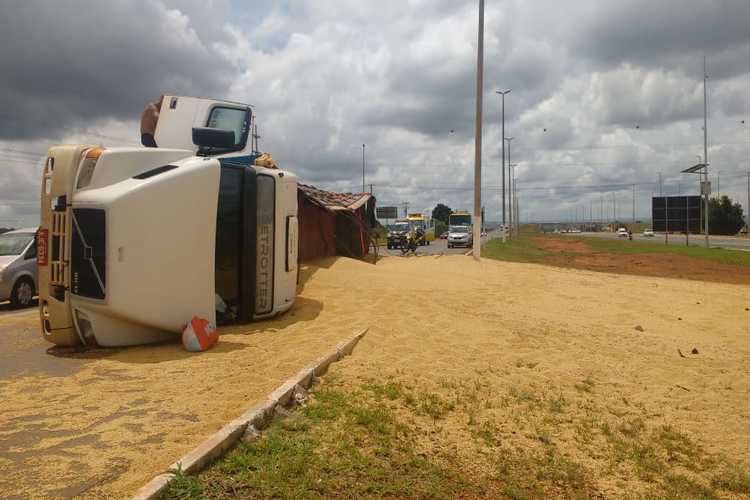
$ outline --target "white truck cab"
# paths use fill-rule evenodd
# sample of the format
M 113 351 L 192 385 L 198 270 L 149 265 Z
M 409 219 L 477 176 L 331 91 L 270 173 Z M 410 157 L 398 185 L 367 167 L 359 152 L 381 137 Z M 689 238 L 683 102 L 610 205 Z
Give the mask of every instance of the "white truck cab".
M 41 196 L 42 222 L 38 233 L 40 314 L 44 339 L 58 345 L 124 346 L 172 340 L 195 314 L 217 324 L 242 323 L 279 314 L 292 307 L 296 293 L 298 240 L 296 175 L 253 165 L 257 155 L 247 142 L 253 116 L 250 106 L 231 102 L 183 97 L 164 96 L 154 137 L 158 148 L 106 148 L 89 145 L 59 146 L 50 148 L 44 170 Z

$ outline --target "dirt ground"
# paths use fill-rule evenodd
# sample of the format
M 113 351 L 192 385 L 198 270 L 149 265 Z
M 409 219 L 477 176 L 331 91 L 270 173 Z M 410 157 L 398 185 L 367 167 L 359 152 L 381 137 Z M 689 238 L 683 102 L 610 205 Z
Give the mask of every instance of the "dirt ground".
M 559 238 L 537 237 L 533 241 L 539 248 L 554 253 L 544 258 L 543 262 L 556 266 L 635 275 L 707 281 L 722 283 L 742 284 L 746 285 L 750 284 L 750 267 L 724 264 L 710 260 L 666 253 L 619 254 L 615 253 L 596 252 L 584 243 L 577 241 L 568 241 Z
M 304 286 L 293 312 L 277 320 L 224 331 L 219 347 L 205 354 L 187 354 L 177 345 L 95 352 L 71 357 L 44 355 L 55 370 L 45 370 L 30 362 L 24 371 L 10 370 L 0 381 L 4 409 L 0 416 L 0 497 L 69 496 L 124 498 L 215 430 L 356 329 L 371 328 L 353 355 L 332 370 L 353 383 L 389 379 L 428 392 L 443 393 L 478 384 L 501 395 L 514 394 L 542 400 L 553 395 L 572 402 L 564 417 L 576 423 L 588 415 L 612 419 L 641 418 L 649 425 L 668 425 L 686 434 L 708 452 L 727 456 L 747 468 L 750 461 L 750 286 L 598 273 L 537 265 L 487 261 L 476 263 L 461 255 L 382 259 L 376 266 L 348 259 L 328 260 L 303 271 Z M 492 412 L 505 444 L 521 448 L 538 445 L 540 436 L 531 421 L 519 428 L 522 407 L 514 406 Z M 624 472 L 615 474 L 594 457 L 581 459 L 605 496 L 616 497 L 638 485 Z M 0 319 L 0 336 L 35 334 L 35 312 Z M 559 426 L 545 430 L 562 453 L 579 454 L 580 445 Z M 447 423 L 445 440 L 424 442 L 425 454 L 438 445 L 462 450 L 462 435 Z M 32 351 L 41 356 L 43 345 Z

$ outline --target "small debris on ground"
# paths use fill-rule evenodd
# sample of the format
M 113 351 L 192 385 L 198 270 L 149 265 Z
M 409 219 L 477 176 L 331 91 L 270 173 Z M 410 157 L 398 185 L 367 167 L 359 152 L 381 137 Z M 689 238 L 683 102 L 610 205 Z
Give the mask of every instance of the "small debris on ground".
M 646 331 L 645 330 L 641 325 L 638 325 L 633 328 L 637 331 L 642 332 Z
M 699 354 L 699 350 L 698 352 L 697 348 L 693 348 L 691 352 L 691 353 L 695 355 Z
M 686 356 L 682 353 L 680 349 L 679 348 L 677 349 L 679 354 L 682 358 L 686 358 Z

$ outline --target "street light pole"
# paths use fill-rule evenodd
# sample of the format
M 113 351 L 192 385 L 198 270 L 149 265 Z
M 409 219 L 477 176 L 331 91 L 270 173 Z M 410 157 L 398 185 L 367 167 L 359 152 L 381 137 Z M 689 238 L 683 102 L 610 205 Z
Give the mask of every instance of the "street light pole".
M 505 174 L 505 130 L 504 107 L 504 103 L 505 95 L 511 92 L 513 89 L 506 89 L 504 90 L 496 90 L 496 93 L 500 95 L 502 104 L 501 107 L 501 178 L 502 189 L 501 187 L 502 195 L 502 239 L 504 243 L 506 240 L 505 226 L 506 222 L 506 193 L 505 189 L 506 185 Z
M 479 0 L 478 40 L 477 57 L 476 94 L 475 125 L 475 160 L 474 183 L 473 237 L 473 257 L 475 261 L 480 261 L 481 235 L 481 164 L 482 142 L 482 109 L 483 87 L 483 53 L 484 31 L 484 0 Z
M 366 192 L 365 191 L 365 145 L 363 142 L 362 147 L 362 193 Z

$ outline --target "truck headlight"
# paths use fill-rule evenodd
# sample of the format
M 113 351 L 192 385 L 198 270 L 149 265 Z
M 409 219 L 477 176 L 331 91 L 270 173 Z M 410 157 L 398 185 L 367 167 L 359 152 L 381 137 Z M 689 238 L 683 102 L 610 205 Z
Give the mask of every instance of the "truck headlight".
M 78 176 L 76 186 L 77 189 L 81 189 L 88 186 L 91 182 L 94 171 L 98 160 L 105 148 L 94 148 L 87 151 L 86 154 L 79 167 Z

